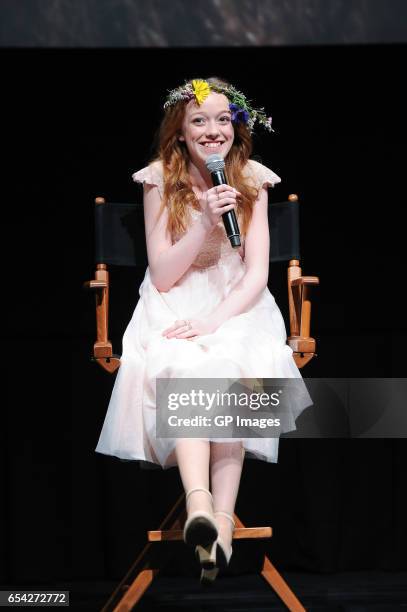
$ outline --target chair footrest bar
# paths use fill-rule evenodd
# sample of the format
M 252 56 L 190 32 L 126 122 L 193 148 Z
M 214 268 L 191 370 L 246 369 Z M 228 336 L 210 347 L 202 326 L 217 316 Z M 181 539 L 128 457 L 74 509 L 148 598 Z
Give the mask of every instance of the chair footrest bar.
M 268 526 L 264 527 L 235 528 L 233 535 L 233 539 L 260 539 L 272 537 L 272 528 Z M 183 540 L 183 531 L 174 529 L 175 530 L 164 530 L 148 531 L 148 541 L 153 542 L 174 541 Z

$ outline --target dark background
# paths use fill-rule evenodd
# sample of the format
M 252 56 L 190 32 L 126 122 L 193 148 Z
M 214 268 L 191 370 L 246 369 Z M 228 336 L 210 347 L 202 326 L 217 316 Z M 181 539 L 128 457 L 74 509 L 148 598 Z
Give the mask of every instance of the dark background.
M 141 194 L 130 174 L 148 163 L 165 93 L 188 77 L 224 76 L 272 115 L 276 134 L 256 136 L 255 153 L 283 179 L 270 195 L 277 201 L 296 191 L 301 199 L 301 240 L 303 273 L 320 276 L 321 285 L 314 293 L 312 332 L 318 342 L 318 357 L 301 372 L 305 377 L 396 377 L 404 375 L 406 330 L 403 302 L 405 115 L 403 84 L 406 59 L 405 44 L 295 47 L 116 49 L 2 49 L 4 183 L 2 237 L 4 302 L 9 306 L 2 325 L 3 360 L 8 396 L 1 429 L 0 584 L 51 584 L 56 581 L 120 579 L 144 543 L 146 529 L 154 529 L 182 491 L 177 470 L 140 470 L 138 466 L 94 453 L 114 379 L 89 361 L 95 334 L 93 298 L 80 288 L 93 274 L 93 198 L 98 195 L 120 201 L 139 199 Z M 273 526 L 274 535 L 267 547 L 276 568 L 323 572 L 369 569 L 406 570 L 405 490 L 406 448 L 404 439 L 330 440 L 281 440 L 278 465 L 246 461 L 236 511 L 245 524 Z M 116 352 L 121 353 L 121 338 L 136 303 L 144 269 L 112 274 L 111 335 Z M 270 271 L 269 287 L 285 314 L 285 266 L 277 266 Z

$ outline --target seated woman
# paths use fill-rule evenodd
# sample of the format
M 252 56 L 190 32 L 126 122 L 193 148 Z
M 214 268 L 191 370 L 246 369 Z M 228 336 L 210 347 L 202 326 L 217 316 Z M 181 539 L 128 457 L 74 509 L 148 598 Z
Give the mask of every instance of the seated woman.
M 216 78 L 189 81 L 170 92 L 164 106 L 165 111 L 159 133 L 159 145 L 156 157 L 148 166 L 133 174 L 133 179 L 144 184 L 144 207 L 148 265 L 140 290 L 140 298 L 124 335 L 121 363 L 96 451 L 124 459 L 150 463 L 166 468 L 178 466 L 185 491 L 188 517 L 184 529 L 184 542 L 195 547 L 202 567 L 201 580 L 213 580 L 220 567 L 226 567 L 232 557 L 233 515 L 245 456 L 275 463 L 278 457 L 278 437 L 220 438 L 164 438 L 156 435 L 157 398 L 156 379 L 229 378 L 233 379 L 282 378 L 301 378 L 289 345 L 281 312 L 267 286 L 269 268 L 268 188 L 281 180 L 270 168 L 248 158 L 252 151 L 251 133 L 256 122 L 271 131 L 271 118 L 252 107 L 244 95 L 229 84 Z M 234 209 L 242 237 L 242 247 L 233 249 L 225 231 L 221 215 Z M 205 161 L 215 152 L 223 158 L 228 182 L 214 187 Z M 311 402 L 295 406 L 295 418 Z

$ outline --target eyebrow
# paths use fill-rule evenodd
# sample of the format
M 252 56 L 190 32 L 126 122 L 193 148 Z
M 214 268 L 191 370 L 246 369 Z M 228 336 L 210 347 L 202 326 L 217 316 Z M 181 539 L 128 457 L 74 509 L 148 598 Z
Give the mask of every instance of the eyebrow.
M 198 114 L 204 115 L 208 116 L 206 115 L 208 114 L 202 111 L 196 111 L 190 115 L 191 117 Z M 224 109 L 226 110 L 221 111 L 216 115 L 218 115 L 222 114 L 227 113 L 231 114 L 231 111 L 228 109 Z

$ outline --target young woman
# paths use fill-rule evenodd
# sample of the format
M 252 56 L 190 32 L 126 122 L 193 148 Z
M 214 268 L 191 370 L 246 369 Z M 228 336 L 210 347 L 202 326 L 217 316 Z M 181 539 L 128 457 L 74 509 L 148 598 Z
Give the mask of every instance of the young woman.
M 121 363 L 96 451 L 121 458 L 156 464 L 164 468 L 178 466 L 185 491 L 188 517 L 184 529 L 184 542 L 196 547 L 202 567 L 202 579 L 212 580 L 220 567 L 226 567 L 232 554 L 233 516 L 244 456 L 277 463 L 278 437 L 237 439 L 161 438 L 155 435 L 156 415 L 156 378 L 227 378 L 238 379 L 277 378 L 302 378 L 289 348 L 282 314 L 267 286 L 269 265 L 268 188 L 281 180 L 270 168 L 249 159 L 252 150 L 251 133 L 256 122 L 271 131 L 271 118 L 252 107 L 244 95 L 229 84 L 216 78 L 189 81 L 170 92 L 164 105 L 165 113 L 160 127 L 158 152 L 154 160 L 145 168 L 133 174 L 133 179 L 144 184 L 144 206 L 148 267 L 139 291 L 140 299 L 124 335 Z M 208 156 L 216 152 L 224 159 L 228 183 L 214 187 L 206 163 Z M 222 214 L 232 209 L 236 213 L 242 239 L 241 248 L 232 248 L 222 221 Z M 297 416 L 309 403 L 296 407 Z

